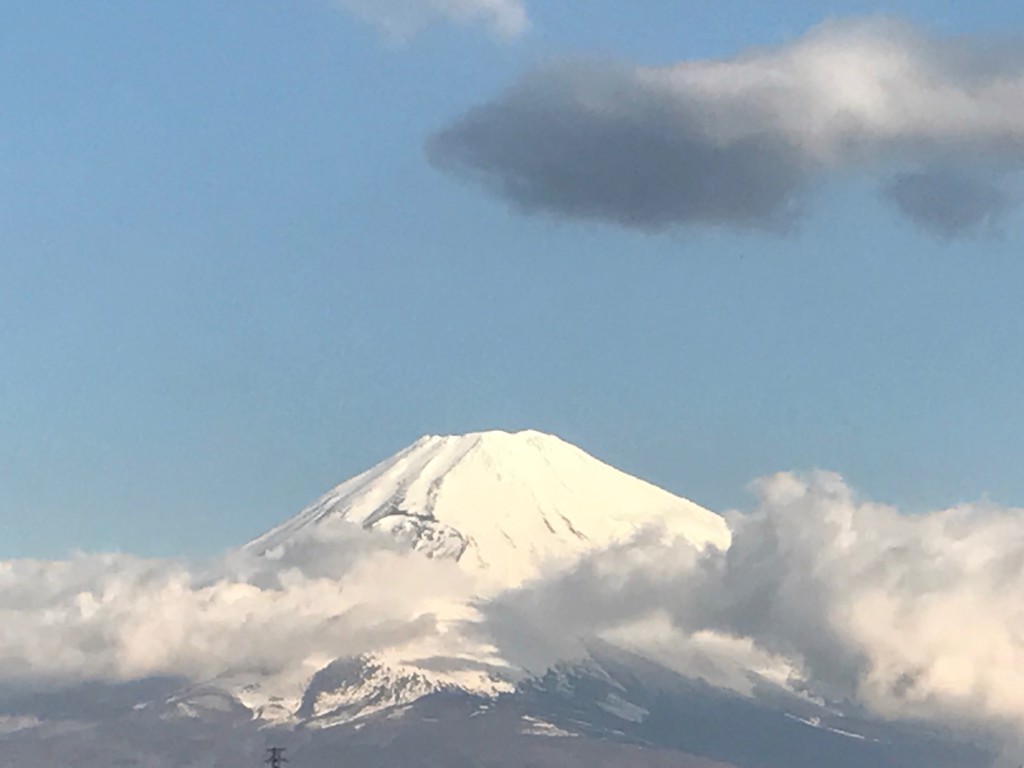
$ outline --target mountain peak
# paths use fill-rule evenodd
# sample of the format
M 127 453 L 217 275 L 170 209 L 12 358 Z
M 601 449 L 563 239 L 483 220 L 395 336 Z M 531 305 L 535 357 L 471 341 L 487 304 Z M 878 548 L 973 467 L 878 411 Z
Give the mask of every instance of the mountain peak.
M 560 438 L 534 430 L 508 432 L 499 430 L 447 436 L 427 435 L 385 461 L 334 488 L 290 520 L 251 543 L 248 549 L 268 553 L 312 536 L 320 541 L 351 530 L 353 524 L 372 530 L 385 531 L 432 557 L 453 558 L 466 568 L 485 575 L 502 587 L 516 586 L 550 564 L 570 563 L 585 553 L 628 539 L 647 527 L 659 527 L 698 546 L 728 547 L 729 533 L 723 519 L 706 509 L 611 467 Z
M 458 435 L 425 435 L 415 442 L 412 447 L 434 445 L 461 446 L 467 450 L 478 449 L 501 451 L 519 450 L 533 450 L 562 445 L 569 445 L 559 437 L 532 429 L 515 431 L 493 430 L 474 432 Z

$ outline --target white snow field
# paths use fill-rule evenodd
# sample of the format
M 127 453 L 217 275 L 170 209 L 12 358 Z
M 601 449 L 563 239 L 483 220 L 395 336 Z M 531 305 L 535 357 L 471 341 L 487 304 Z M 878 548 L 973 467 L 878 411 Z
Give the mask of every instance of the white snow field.
M 557 437 L 534 431 L 516 432 L 491 431 L 457 436 L 427 436 L 369 470 L 337 486 L 293 518 L 246 545 L 249 551 L 279 557 L 291 546 L 310 537 L 322 540 L 339 535 L 350 535 L 352 524 L 390 533 L 431 557 L 452 558 L 482 579 L 481 588 L 513 588 L 551 568 L 568 565 L 582 555 L 627 540 L 648 528 L 685 540 L 697 547 L 729 547 L 730 533 L 723 517 L 610 466 Z

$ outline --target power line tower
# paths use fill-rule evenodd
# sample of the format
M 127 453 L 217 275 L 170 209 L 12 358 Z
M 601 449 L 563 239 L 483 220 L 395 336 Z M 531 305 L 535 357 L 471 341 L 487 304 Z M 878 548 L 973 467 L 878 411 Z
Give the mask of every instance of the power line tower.
M 271 768 L 283 768 L 283 765 L 289 762 L 284 756 L 285 748 L 279 747 L 271 747 L 267 749 L 268 756 L 263 762 Z

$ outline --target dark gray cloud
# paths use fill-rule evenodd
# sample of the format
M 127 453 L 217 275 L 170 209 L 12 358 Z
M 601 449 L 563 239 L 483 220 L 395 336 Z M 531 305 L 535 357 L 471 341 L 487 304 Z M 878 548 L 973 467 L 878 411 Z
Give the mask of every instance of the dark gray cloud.
M 1011 207 L 1011 196 L 995 181 L 974 172 L 951 169 L 934 168 L 896 175 L 885 187 L 885 194 L 903 214 L 920 226 L 946 238 L 953 238 L 991 233 Z
M 533 72 L 493 101 L 477 106 L 427 141 L 427 156 L 436 167 L 470 179 L 523 212 L 605 221 L 646 231 L 693 225 L 717 225 L 786 230 L 805 212 L 816 183 L 851 172 L 881 174 L 894 167 L 905 171 L 886 187 L 885 197 L 918 224 L 948 236 L 976 233 L 1007 207 L 1008 199 L 985 181 L 985 170 L 995 164 L 1009 171 L 1024 166 L 1024 57 L 1010 54 L 987 55 L 984 41 L 960 41 L 954 45 L 932 40 L 897 22 L 873 20 L 829 23 L 788 46 L 719 61 L 690 61 L 663 68 L 637 68 L 606 62 L 552 64 Z M 938 178 L 932 168 L 938 159 L 950 159 L 963 172 Z
M 548 211 L 574 217 L 613 221 L 626 226 L 656 230 L 682 223 L 735 224 L 776 229 L 788 227 L 796 217 L 811 171 L 800 149 L 779 132 L 763 131 L 720 145 L 710 140 L 694 113 L 700 106 L 668 101 L 637 86 L 630 74 L 615 68 L 602 70 L 577 65 L 569 71 L 538 71 L 500 101 L 479 107 L 428 143 L 429 158 L 436 166 L 472 177 L 525 212 Z

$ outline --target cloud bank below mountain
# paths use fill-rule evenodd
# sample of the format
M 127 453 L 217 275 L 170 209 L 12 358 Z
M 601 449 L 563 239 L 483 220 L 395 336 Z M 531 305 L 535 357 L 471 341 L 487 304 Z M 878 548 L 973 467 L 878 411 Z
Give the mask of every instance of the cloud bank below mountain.
M 978 39 L 937 40 L 903 23 L 885 18 L 827 22 L 788 46 L 750 51 L 730 59 L 683 62 L 655 69 L 605 61 L 555 63 L 534 70 L 493 101 L 477 106 L 429 140 L 426 151 L 434 166 L 472 180 L 521 211 L 605 222 L 650 231 L 703 224 L 787 232 L 804 216 L 818 187 L 827 182 L 865 174 L 878 180 L 884 196 L 914 223 L 942 237 L 983 235 L 996 229 L 1014 197 L 1015 174 L 1024 166 L 1024 55 L 998 50 L 995 42 Z
M 478 603 L 472 578 L 452 561 L 432 560 L 355 529 L 352 540 L 296 550 L 292 561 L 276 562 L 237 554 L 205 567 L 117 555 L 81 555 L 64 562 L 7 561 L 0 568 L 0 685 L 28 686 L 173 675 L 199 680 L 257 669 L 267 673 L 298 664 L 311 671 L 340 656 L 417 647 L 420 659 L 486 651 L 509 667 L 542 673 L 544 665 L 579 654 L 586 638 L 599 638 L 640 651 L 674 668 L 742 692 L 752 672 L 814 695 L 855 702 L 883 718 L 916 719 L 1007 734 L 1024 732 L 1024 511 L 976 503 L 926 514 L 904 515 L 892 507 L 860 500 L 838 475 L 823 472 L 804 476 L 784 473 L 759 481 L 755 509 L 732 517 L 734 540 L 728 552 L 698 551 L 681 540 L 671 543 L 653 531 L 584 559 L 576 568 Z

